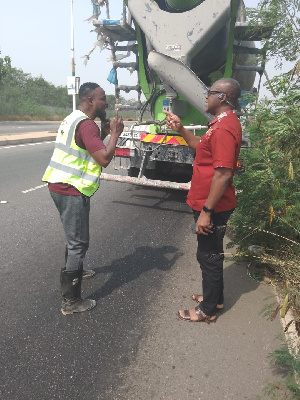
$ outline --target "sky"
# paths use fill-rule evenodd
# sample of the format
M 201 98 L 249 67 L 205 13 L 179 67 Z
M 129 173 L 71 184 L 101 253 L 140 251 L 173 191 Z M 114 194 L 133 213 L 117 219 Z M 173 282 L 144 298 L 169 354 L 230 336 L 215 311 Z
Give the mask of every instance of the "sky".
M 47 2 L 40 0 L 14 1 L 0 0 L 1 11 L 0 18 L 0 57 L 9 56 L 12 62 L 12 66 L 30 74 L 34 77 L 41 77 L 57 86 L 67 84 L 67 76 L 72 76 L 71 61 L 71 39 L 72 35 L 71 22 L 71 8 L 72 0 L 54 0 Z M 84 63 L 84 57 L 93 47 L 97 39 L 93 24 L 85 20 L 93 15 L 93 8 L 90 0 L 73 0 L 75 75 L 80 77 L 80 82 L 94 81 L 100 84 L 108 94 L 114 94 L 114 85 L 108 82 L 107 78 L 112 66 L 107 59 L 110 55 L 110 51 L 106 50 L 100 51 L 98 47 L 92 53 L 86 67 Z M 122 0 L 110 0 L 110 18 L 119 20 L 122 10 Z M 254 7 L 258 4 L 258 0 L 244 0 L 246 7 Z M 279 75 L 279 71 L 275 71 L 271 63 L 270 68 L 266 68 L 269 76 Z M 136 73 L 132 77 L 125 74 L 123 79 L 131 80 L 130 84 L 136 84 Z M 102 18 L 106 18 L 106 9 L 102 7 Z M 121 81 L 123 74 L 119 74 L 119 84 L 126 84 Z M 128 97 L 133 99 L 134 95 L 131 91 Z

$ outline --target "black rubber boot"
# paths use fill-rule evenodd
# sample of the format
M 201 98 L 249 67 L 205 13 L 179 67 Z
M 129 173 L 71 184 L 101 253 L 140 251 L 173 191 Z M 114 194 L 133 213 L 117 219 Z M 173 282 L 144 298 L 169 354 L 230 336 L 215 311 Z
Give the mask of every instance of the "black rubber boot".
M 82 279 L 83 280 L 88 279 L 94 277 L 96 273 L 94 272 L 96 271 L 90 270 L 83 270 Z M 66 245 L 65 247 L 65 263 L 67 263 L 68 253 L 68 249 Z
M 89 299 L 81 299 L 81 290 L 82 270 L 70 271 L 62 270 L 60 277 L 61 284 L 62 300 L 61 311 L 64 315 L 82 312 L 87 311 L 93 309 L 96 305 L 96 301 Z

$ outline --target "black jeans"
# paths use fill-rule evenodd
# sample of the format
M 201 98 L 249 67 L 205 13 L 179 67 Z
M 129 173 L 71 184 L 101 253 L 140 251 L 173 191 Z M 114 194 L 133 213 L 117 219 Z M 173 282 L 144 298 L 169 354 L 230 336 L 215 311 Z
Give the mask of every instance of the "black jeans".
M 202 273 L 203 300 L 199 305 L 201 310 L 208 316 L 216 316 L 216 304 L 223 304 L 224 300 L 224 296 L 223 291 L 224 287 L 223 280 L 223 264 L 224 258 L 223 241 L 225 234 L 227 223 L 234 209 L 231 210 L 217 213 L 212 213 L 211 218 L 213 225 L 213 233 L 207 235 L 197 235 L 198 244 L 197 253 L 197 257 Z M 200 211 L 193 210 L 195 223 L 200 215 Z

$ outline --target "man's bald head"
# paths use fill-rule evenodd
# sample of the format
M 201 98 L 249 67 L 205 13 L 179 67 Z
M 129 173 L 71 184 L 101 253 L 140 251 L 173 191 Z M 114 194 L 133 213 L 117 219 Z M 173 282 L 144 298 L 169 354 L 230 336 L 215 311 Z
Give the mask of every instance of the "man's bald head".
M 241 90 L 239 82 L 232 78 L 223 78 L 215 82 L 214 87 L 218 87 L 218 91 L 219 90 L 227 94 L 227 100 L 231 103 L 236 106 L 239 98 L 241 94 Z

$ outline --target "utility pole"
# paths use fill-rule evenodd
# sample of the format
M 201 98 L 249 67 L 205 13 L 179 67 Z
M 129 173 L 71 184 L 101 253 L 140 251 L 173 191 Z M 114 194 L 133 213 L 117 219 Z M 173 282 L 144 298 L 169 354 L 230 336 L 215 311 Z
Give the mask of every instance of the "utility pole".
M 73 11 L 73 0 L 71 0 L 71 50 L 72 68 L 72 76 L 74 80 L 74 84 L 75 82 L 75 69 L 74 50 L 74 30 Z M 73 93 L 73 111 L 77 110 L 76 109 L 76 95 L 77 94 Z
M 74 32 L 73 11 L 73 0 L 71 0 L 71 58 L 72 72 L 72 76 L 67 77 L 67 86 L 68 94 L 73 96 L 73 111 L 77 110 L 76 109 L 76 94 L 78 94 L 79 86 L 79 77 L 75 77 L 75 68 L 74 47 Z

